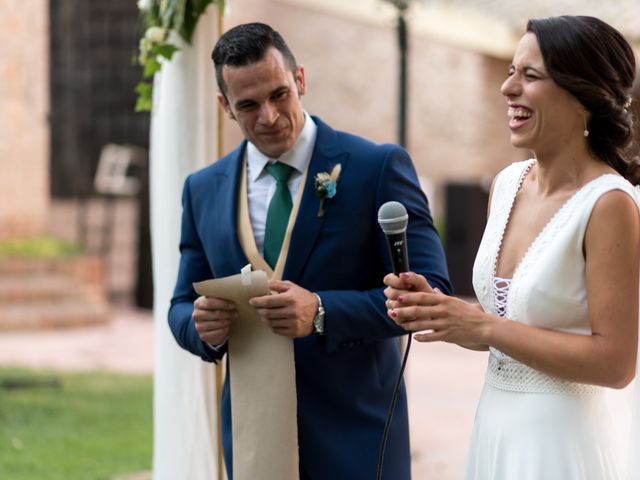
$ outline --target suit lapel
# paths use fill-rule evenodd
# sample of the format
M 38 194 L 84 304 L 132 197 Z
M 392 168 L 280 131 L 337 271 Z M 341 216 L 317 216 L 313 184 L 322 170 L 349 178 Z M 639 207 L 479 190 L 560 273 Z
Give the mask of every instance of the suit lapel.
M 309 166 L 301 202 L 292 234 L 286 263 L 282 278 L 296 282 L 301 275 L 308 257 L 312 251 L 325 219 L 331 212 L 332 202 L 329 198 L 325 203 L 325 213 L 323 217 L 317 217 L 320 199 L 315 195 L 315 178 L 317 173 L 324 172 L 330 172 L 335 165 L 341 163 L 343 172 L 349 155 L 339 149 L 336 132 L 316 117 L 312 117 L 318 127 L 315 146 Z M 336 195 L 340 194 L 339 181 Z
M 238 238 L 237 229 L 238 189 L 246 145 L 246 140 L 232 155 L 226 169 L 218 173 L 216 177 L 215 191 L 217 192 L 214 210 L 215 214 L 212 228 L 218 231 L 209 238 L 220 239 L 219 243 L 213 246 L 213 250 L 216 254 L 212 256 L 217 264 L 215 270 L 220 272 L 224 275 L 239 273 L 240 268 L 249 263 L 245 254 L 242 249 Z

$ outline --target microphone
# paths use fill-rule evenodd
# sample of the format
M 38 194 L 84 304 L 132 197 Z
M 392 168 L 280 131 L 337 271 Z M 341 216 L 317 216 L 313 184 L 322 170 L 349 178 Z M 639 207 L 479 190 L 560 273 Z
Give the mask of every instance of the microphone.
M 408 222 L 408 215 L 405 207 L 397 201 L 390 201 L 382 205 L 378 212 L 378 222 L 386 238 L 388 250 L 391 260 L 394 274 L 398 275 L 402 272 L 409 272 L 409 266 L 406 233 Z M 393 391 L 385 424 L 383 431 L 379 450 L 376 474 L 376 480 L 381 480 L 382 476 L 384 457 L 390 426 L 397 401 L 401 382 L 406 365 L 411 344 L 411 335 L 409 334 L 399 373 Z
M 378 222 L 386 238 L 388 250 L 391 260 L 393 268 L 393 272 L 397 275 L 402 272 L 409 272 L 409 265 L 406 232 L 408 221 L 408 215 L 405 207 L 400 203 L 396 201 L 389 201 L 382 205 L 378 212 Z

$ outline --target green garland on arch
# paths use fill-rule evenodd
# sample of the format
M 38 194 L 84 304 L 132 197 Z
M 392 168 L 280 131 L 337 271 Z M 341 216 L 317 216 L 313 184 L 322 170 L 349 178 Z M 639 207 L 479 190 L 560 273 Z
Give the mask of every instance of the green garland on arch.
M 137 84 L 135 90 L 138 96 L 135 108 L 135 112 L 150 112 L 152 108 L 153 75 L 161 70 L 163 58 L 169 61 L 179 48 L 168 39 L 171 31 L 177 32 L 187 43 L 191 43 L 192 37 L 200 17 L 210 4 L 217 4 L 221 14 L 225 5 L 225 0 L 138 0 L 137 4 L 140 11 L 144 26 L 144 32 L 139 42 L 139 48 L 136 62 L 143 67 L 143 80 Z

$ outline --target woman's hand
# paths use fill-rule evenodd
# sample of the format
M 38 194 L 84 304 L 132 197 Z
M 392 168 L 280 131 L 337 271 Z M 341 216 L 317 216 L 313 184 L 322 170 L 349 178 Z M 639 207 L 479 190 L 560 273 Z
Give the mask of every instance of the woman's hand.
M 479 304 L 471 304 L 444 294 L 438 289 L 433 289 L 424 276 L 411 272 L 407 272 L 399 275 L 389 274 L 383 279 L 387 287 L 384 292 L 389 316 L 399 325 L 409 332 L 425 331 L 413 336 L 419 342 L 444 341 L 457 344 L 465 348 L 476 350 L 484 350 L 488 348 L 483 340 L 486 324 L 492 318 L 487 316 Z
M 486 330 L 492 317 L 487 316 L 479 304 L 471 304 L 457 298 L 445 295 L 436 290 L 431 292 L 416 292 L 394 289 L 390 292 L 388 288 L 385 292 L 389 299 L 387 303 L 389 316 L 399 325 L 406 330 L 412 332 L 422 332 L 413 337 L 418 341 L 423 342 L 444 341 L 458 344 L 464 347 L 476 350 L 486 348 Z
M 387 308 L 390 309 L 391 301 L 395 301 L 398 296 L 411 291 L 414 292 L 424 292 L 433 293 L 434 291 L 424 276 L 411 272 L 402 272 L 399 276 L 392 273 L 388 274 L 383 280 L 387 287 L 384 292 L 384 293 L 387 298 Z
M 421 342 L 444 341 L 452 343 L 477 345 L 485 343 L 488 316 L 484 312 L 478 304 L 470 304 L 459 299 L 435 292 L 436 293 L 407 293 L 399 296 L 396 301 L 399 305 L 388 313 L 397 323 L 408 331 L 417 332 L 424 332 L 415 335 L 415 339 Z

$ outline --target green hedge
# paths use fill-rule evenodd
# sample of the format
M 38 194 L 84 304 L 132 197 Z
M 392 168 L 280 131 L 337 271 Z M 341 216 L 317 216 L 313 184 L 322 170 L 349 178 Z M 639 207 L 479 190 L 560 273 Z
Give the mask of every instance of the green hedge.
M 7 256 L 33 258 L 57 258 L 80 254 L 82 251 L 80 247 L 72 243 L 61 240 L 51 237 L 35 237 L 37 238 L 15 239 L 0 241 L 0 256 L 9 257 Z

